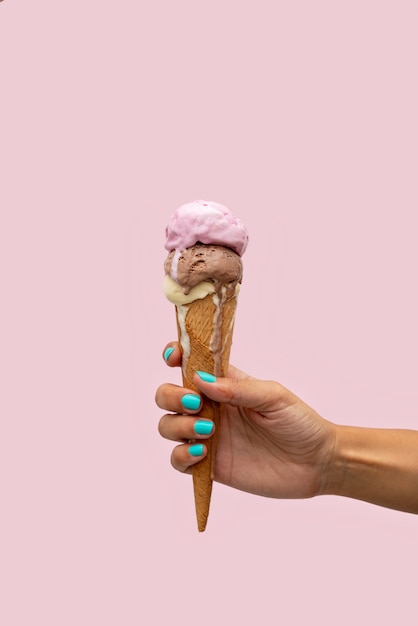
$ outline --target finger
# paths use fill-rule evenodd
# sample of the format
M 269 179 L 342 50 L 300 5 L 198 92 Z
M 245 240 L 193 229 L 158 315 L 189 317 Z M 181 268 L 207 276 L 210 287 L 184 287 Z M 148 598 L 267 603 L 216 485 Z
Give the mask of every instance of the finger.
M 213 435 L 215 426 L 211 420 L 203 419 L 197 419 L 191 416 L 166 414 L 160 420 L 158 426 L 158 430 L 161 436 L 172 441 L 181 441 L 195 439 L 206 439 Z
M 181 365 L 182 359 L 182 353 L 178 342 L 172 342 L 167 344 L 162 353 L 164 361 L 171 367 L 176 367 Z
M 291 392 L 277 382 L 269 381 L 262 381 L 250 378 L 216 378 L 205 373 L 195 374 L 193 381 L 196 385 L 205 395 L 214 400 L 219 402 L 228 403 L 234 406 L 240 406 L 253 409 L 260 412 L 266 413 L 270 410 L 276 410 L 286 405 L 293 404 L 299 400 Z
M 205 457 L 207 453 L 207 450 L 204 444 L 199 444 L 193 443 L 191 444 L 183 444 L 175 447 L 172 452 L 171 461 L 172 466 L 177 470 L 181 472 L 189 472 L 194 465 Z
M 158 407 L 164 410 L 176 413 L 195 413 L 199 411 L 201 407 L 201 397 L 193 391 L 170 383 L 167 383 L 162 385 L 156 390 L 155 401 Z

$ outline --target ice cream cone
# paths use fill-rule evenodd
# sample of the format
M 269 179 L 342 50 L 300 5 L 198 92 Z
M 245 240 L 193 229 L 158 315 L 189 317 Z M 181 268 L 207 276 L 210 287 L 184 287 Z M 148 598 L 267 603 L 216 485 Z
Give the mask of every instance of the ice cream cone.
M 176 306 L 178 332 L 182 355 L 183 387 L 197 391 L 193 379 L 198 370 L 220 377 L 227 375 L 238 292 L 242 281 L 243 271 L 241 257 L 247 248 L 248 236 L 244 223 L 226 207 L 215 202 L 196 201 L 178 207 L 172 215 L 167 226 L 165 248 L 169 252 L 164 264 L 165 276 L 163 288 L 167 299 Z M 205 531 L 209 511 L 218 440 L 221 427 L 223 406 L 203 396 L 199 416 L 215 422 L 215 433 L 205 441 L 208 454 L 192 468 L 198 531 Z
M 196 371 L 203 371 L 219 376 L 224 376 L 227 372 L 232 341 L 233 329 L 237 299 L 236 295 L 226 300 L 211 294 L 202 299 L 196 300 L 187 305 L 180 305 L 176 307 L 179 338 L 183 353 L 183 364 L 182 371 L 184 387 L 197 390 L 192 380 Z M 192 468 L 196 514 L 198 529 L 201 533 L 205 530 L 209 512 L 211 497 L 214 468 L 218 441 L 221 425 L 222 405 L 203 396 L 201 409 L 199 413 L 200 417 L 212 420 L 215 424 L 215 435 L 204 442 L 207 448 L 207 456 Z

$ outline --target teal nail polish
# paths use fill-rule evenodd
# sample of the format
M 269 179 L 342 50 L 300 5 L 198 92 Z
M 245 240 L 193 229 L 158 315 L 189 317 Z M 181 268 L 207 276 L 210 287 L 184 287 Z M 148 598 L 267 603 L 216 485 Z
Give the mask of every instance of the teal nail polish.
M 169 358 L 174 351 L 174 348 L 172 347 L 170 347 L 166 349 L 163 356 L 164 356 L 165 361 L 167 362 Z
M 189 453 L 193 456 L 198 457 L 196 456 L 201 456 L 203 453 L 203 445 L 201 444 L 194 444 L 189 447 Z
M 185 408 L 189 410 L 196 410 L 200 407 L 201 401 L 200 397 L 198 395 L 194 394 L 185 394 L 181 399 L 181 401 L 184 407 Z
M 214 425 L 213 422 L 208 421 L 204 420 L 199 420 L 195 422 L 194 426 L 194 430 L 196 434 L 203 435 L 209 435 L 212 433 Z
M 216 377 L 213 375 L 209 373 L 200 371 L 197 371 L 198 376 L 205 382 L 212 383 L 216 382 Z

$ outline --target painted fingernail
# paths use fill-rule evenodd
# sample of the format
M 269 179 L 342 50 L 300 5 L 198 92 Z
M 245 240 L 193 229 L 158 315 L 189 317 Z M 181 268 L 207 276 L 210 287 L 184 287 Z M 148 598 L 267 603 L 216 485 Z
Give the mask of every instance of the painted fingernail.
M 200 371 L 197 371 L 198 376 L 205 382 L 212 383 L 216 382 L 216 377 L 213 375 L 209 373 Z
M 184 407 L 185 408 L 189 410 L 197 410 L 200 406 L 201 402 L 201 398 L 198 395 L 194 394 L 185 394 L 181 399 L 181 401 Z
M 190 455 L 197 457 L 202 455 L 203 453 L 203 445 L 201 444 L 194 444 L 189 447 L 189 451 Z
M 196 434 L 203 435 L 209 435 L 212 433 L 214 425 L 213 422 L 206 420 L 197 420 L 194 425 L 194 430 Z
M 174 351 L 174 348 L 172 347 L 170 347 L 166 349 L 163 355 L 164 358 L 166 362 L 167 362 L 169 358 Z

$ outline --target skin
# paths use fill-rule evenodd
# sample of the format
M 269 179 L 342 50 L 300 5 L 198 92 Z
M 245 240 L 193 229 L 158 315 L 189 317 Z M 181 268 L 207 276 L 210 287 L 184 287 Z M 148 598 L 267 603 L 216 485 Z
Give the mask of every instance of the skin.
M 259 495 L 276 498 L 307 498 L 319 495 L 332 494 L 350 497 L 387 507 L 418 514 L 418 431 L 391 429 L 374 429 L 340 426 L 326 420 L 286 388 L 274 381 L 260 381 L 231 366 L 227 378 L 219 378 L 214 382 L 205 382 L 196 374 L 193 382 L 201 393 L 214 400 L 224 403 L 224 409 L 213 480 L 238 489 Z M 196 435 L 193 427 L 199 416 L 199 411 L 187 411 L 180 401 L 184 395 L 195 391 L 171 384 L 162 384 L 156 392 L 156 404 L 167 412 L 159 421 L 159 432 L 165 438 L 180 443 L 172 450 L 171 463 L 180 472 L 191 473 L 191 467 L 205 456 L 194 457 L 189 452 L 189 439 L 203 443 L 208 436 Z M 174 348 L 166 363 L 171 367 L 181 366 L 181 352 L 177 343 L 173 342 L 165 346 Z

